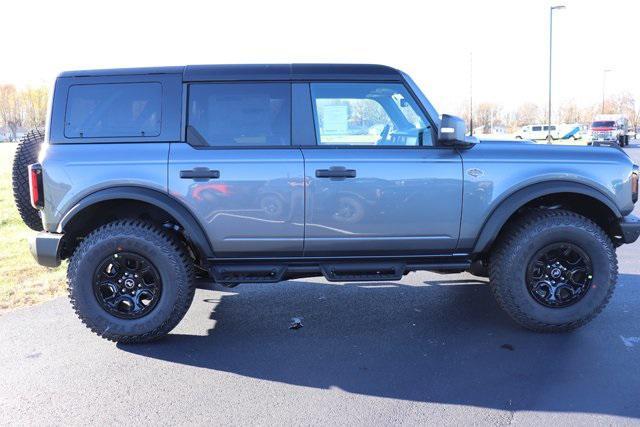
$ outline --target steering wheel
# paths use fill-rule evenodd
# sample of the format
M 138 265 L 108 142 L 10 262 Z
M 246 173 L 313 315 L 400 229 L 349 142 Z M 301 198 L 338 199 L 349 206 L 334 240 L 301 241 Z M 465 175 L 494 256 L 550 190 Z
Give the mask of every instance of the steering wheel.
M 378 143 L 377 141 L 376 145 L 382 145 L 386 140 L 390 131 L 390 125 L 388 124 L 386 125 L 385 125 L 381 133 L 380 132 Z

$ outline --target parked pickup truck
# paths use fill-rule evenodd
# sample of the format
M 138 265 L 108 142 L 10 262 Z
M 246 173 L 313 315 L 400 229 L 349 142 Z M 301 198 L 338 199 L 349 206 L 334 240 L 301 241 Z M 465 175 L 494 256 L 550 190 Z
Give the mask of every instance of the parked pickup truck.
M 617 278 L 616 247 L 639 238 L 640 222 L 631 214 L 638 196 L 638 169 L 621 149 L 604 147 L 549 146 L 523 142 L 481 143 L 466 134 L 462 119 L 439 114 L 407 74 L 387 66 L 370 65 L 221 65 L 64 72 L 57 77 L 46 133 L 31 132 L 19 146 L 14 165 L 15 198 L 25 223 L 39 231 L 29 245 L 39 264 L 54 267 L 67 258 L 69 298 L 80 319 L 99 336 L 119 342 L 143 342 L 162 337 L 178 324 L 191 304 L 196 283 L 216 283 L 223 286 L 321 276 L 330 281 L 396 281 L 412 271 L 462 272 L 486 276 L 499 305 L 519 324 L 536 331 L 568 331 L 591 321 L 610 300 Z

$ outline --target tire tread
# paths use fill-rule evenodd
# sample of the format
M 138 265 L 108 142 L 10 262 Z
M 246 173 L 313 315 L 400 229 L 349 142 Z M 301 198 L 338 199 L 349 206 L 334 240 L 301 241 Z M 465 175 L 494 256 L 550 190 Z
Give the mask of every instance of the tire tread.
M 510 226 L 501 236 L 494 248 L 489 267 L 491 291 L 499 306 L 519 324 L 525 328 L 539 332 L 555 333 L 573 330 L 586 324 L 592 320 L 603 310 L 610 300 L 613 294 L 617 280 L 618 270 L 617 259 L 614 246 L 610 238 L 601 227 L 591 220 L 572 211 L 560 209 L 549 210 L 533 209 Z M 610 280 L 607 293 L 603 301 L 591 312 L 577 320 L 560 324 L 545 323 L 532 318 L 520 308 L 512 294 L 512 287 L 513 279 L 509 277 L 506 269 L 511 263 L 520 261 L 514 258 L 520 247 L 526 244 L 531 235 L 539 230 L 558 225 L 564 226 L 569 225 L 582 228 L 595 237 L 606 250 L 610 263 Z
M 18 143 L 15 151 L 12 168 L 12 179 L 13 195 L 16 207 L 23 222 L 30 228 L 36 231 L 43 231 L 43 226 L 39 211 L 31 206 L 28 171 L 27 167 L 31 164 L 37 162 L 40 147 L 44 139 L 44 132 L 40 129 L 33 129 L 26 134 Z
M 193 263 L 182 244 L 162 230 L 154 225 L 141 220 L 128 219 L 115 221 L 104 225 L 91 232 L 80 244 L 72 256 L 69 263 L 67 273 L 68 293 L 71 304 L 76 314 L 80 319 L 91 331 L 108 340 L 121 343 L 140 343 L 154 341 L 164 336 L 177 325 L 187 312 L 193 299 L 195 291 Z M 154 238 L 161 244 L 157 245 L 167 256 L 171 256 L 172 252 L 179 255 L 179 264 L 173 265 L 179 278 L 182 274 L 179 270 L 183 268 L 186 273 L 187 287 L 179 287 L 177 300 L 170 315 L 165 319 L 161 325 L 151 331 L 138 335 L 121 335 L 110 332 L 108 327 L 102 327 L 90 313 L 86 313 L 79 308 L 75 296 L 75 287 L 78 282 L 78 267 L 83 260 L 90 248 L 101 240 L 118 237 L 123 235 L 134 236 L 149 240 Z

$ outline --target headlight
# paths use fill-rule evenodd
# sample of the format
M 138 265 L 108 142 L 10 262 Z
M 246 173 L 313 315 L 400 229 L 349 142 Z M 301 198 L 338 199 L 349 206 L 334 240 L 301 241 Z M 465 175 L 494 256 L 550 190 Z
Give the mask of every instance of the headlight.
M 633 203 L 637 202 L 638 198 L 638 182 L 639 178 L 638 177 L 638 173 L 634 171 L 631 175 L 631 179 L 632 199 Z

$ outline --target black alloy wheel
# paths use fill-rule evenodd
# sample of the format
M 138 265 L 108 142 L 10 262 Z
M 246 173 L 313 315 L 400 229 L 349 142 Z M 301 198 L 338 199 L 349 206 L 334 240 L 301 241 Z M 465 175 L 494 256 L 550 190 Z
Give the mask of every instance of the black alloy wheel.
M 593 279 L 593 268 L 591 260 L 585 252 L 574 244 L 566 243 L 557 243 L 545 247 L 536 253 L 529 263 L 527 271 L 527 287 L 531 296 L 539 303 L 547 307 L 558 308 L 570 306 L 582 299 L 588 291 Z
M 99 264 L 94 273 L 94 293 L 100 306 L 109 313 L 117 317 L 125 319 L 138 319 L 148 314 L 153 310 L 161 296 L 162 290 L 162 282 L 157 269 L 148 259 L 138 254 L 130 252 L 121 252 L 110 255 Z

